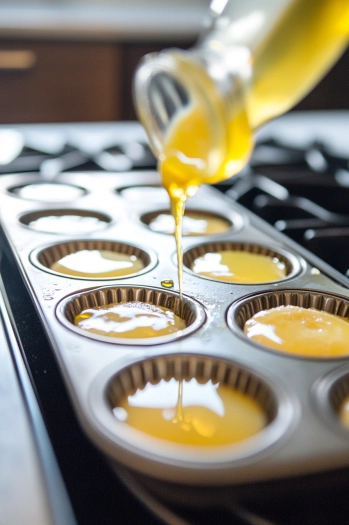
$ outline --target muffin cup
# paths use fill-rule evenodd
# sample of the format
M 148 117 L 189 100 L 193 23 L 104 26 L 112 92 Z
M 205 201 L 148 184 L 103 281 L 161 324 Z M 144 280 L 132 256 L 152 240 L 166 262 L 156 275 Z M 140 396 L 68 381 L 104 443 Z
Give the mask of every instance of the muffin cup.
M 187 208 L 185 214 L 189 216 L 191 215 L 199 217 L 203 219 L 219 219 L 227 226 L 220 231 L 216 233 L 212 234 L 204 233 L 198 233 L 182 234 L 185 236 L 193 237 L 197 236 L 218 235 L 226 232 L 233 228 L 233 226 L 235 230 L 236 227 L 232 220 L 229 218 L 219 214 L 198 209 Z M 143 214 L 140 218 L 141 222 L 147 226 L 150 230 L 157 234 L 173 235 L 175 232 L 159 231 L 155 230 L 150 227 L 151 222 L 155 219 L 162 214 L 171 215 L 169 209 L 162 209 L 154 211 Z M 241 218 L 239 222 L 241 224 Z
M 7 189 L 7 192 L 12 195 L 24 200 L 44 202 L 54 203 L 57 202 L 69 202 L 77 199 L 88 194 L 87 190 L 79 186 L 71 184 L 49 181 L 44 181 L 41 179 L 31 182 L 31 183 L 13 186 Z M 46 199 L 36 193 L 30 194 L 25 195 L 26 188 L 30 189 L 35 186 L 35 187 L 46 186 L 52 186 L 52 192 L 56 188 L 62 189 L 64 187 L 66 192 L 64 197 L 62 194 L 58 197 Z
M 39 219 L 52 216 L 56 217 L 71 216 L 77 216 L 83 218 L 85 217 L 90 218 L 94 218 L 101 222 L 101 227 L 92 231 L 99 231 L 107 227 L 112 221 L 111 217 L 101 212 L 79 209 L 68 208 L 64 209 L 55 209 L 49 208 L 47 209 L 34 211 L 22 214 L 18 219 L 21 224 L 22 225 L 34 231 L 55 234 L 58 232 L 46 230 L 40 230 L 40 228 L 35 228 L 30 226 L 31 223 Z M 66 231 L 57 233 L 66 235 L 76 235 L 77 232 Z M 90 233 L 90 231 L 85 233 Z
M 127 186 L 123 186 L 116 189 L 116 193 L 123 197 L 126 201 L 135 202 L 139 202 L 145 199 L 149 202 L 156 203 L 169 203 L 169 198 L 167 193 L 165 189 L 159 184 L 136 184 L 138 185 Z
M 318 379 L 313 386 L 312 392 L 318 412 L 320 416 L 326 424 L 329 424 L 336 433 L 340 433 L 348 440 L 349 432 L 349 426 L 345 425 L 340 419 L 340 413 L 341 406 L 345 399 L 349 397 L 349 365 L 346 365 L 330 372 L 330 373 L 323 377 Z
M 280 387 L 240 364 L 209 356 L 190 354 L 169 354 L 150 358 L 135 362 L 115 372 L 108 370 L 103 372 L 94 383 L 89 396 L 93 414 L 108 441 L 105 445 L 108 454 L 129 467 L 152 477 L 195 484 L 226 483 L 229 478 L 233 481 L 235 468 L 255 456 L 264 453 L 285 434 L 294 416 L 294 407 L 289 398 Z M 112 411 L 122 397 L 133 394 L 138 389 L 143 389 L 147 383 L 157 384 L 163 379 L 167 381 L 173 378 L 179 380 L 189 380 L 194 378 L 200 383 L 213 382 L 228 386 L 256 400 L 266 415 L 267 423 L 264 429 L 252 436 L 236 443 L 206 447 L 173 443 L 141 432 L 116 419 Z
M 278 282 L 295 277 L 301 271 L 301 266 L 298 258 L 294 255 L 281 249 L 274 250 L 265 246 L 249 243 L 225 241 L 227 242 L 213 242 L 201 244 L 187 250 L 183 254 L 183 264 L 185 270 L 198 277 L 212 281 L 224 283 L 232 285 L 247 285 L 251 284 L 255 285 L 260 283 L 238 282 L 226 281 L 201 275 L 193 271 L 191 267 L 196 259 L 203 256 L 207 253 L 214 253 L 214 252 L 231 250 L 236 251 L 243 251 L 259 255 L 267 256 L 272 258 L 276 258 L 281 262 L 285 264 L 286 274 L 284 278 L 268 282 Z M 264 282 L 260 284 L 267 284 Z
M 197 301 L 185 296 L 181 298 L 178 294 L 160 289 L 140 287 L 125 286 L 123 287 L 104 287 L 77 293 L 62 300 L 57 307 L 56 313 L 60 322 L 70 329 L 81 335 L 97 340 L 120 345 L 138 345 L 147 346 L 164 343 L 176 340 L 187 336 L 195 331 L 205 322 L 206 316 L 204 309 Z M 122 338 L 110 337 L 91 333 L 74 325 L 74 318 L 86 309 L 107 305 L 113 303 L 131 302 L 129 301 L 138 301 L 144 303 L 165 307 L 171 310 L 186 322 L 186 328 L 177 332 L 163 336 L 144 338 Z
M 246 336 L 243 331 L 245 323 L 258 312 L 282 306 L 295 306 L 308 309 L 312 308 L 342 317 L 349 317 L 349 299 L 332 294 L 309 290 L 282 290 L 256 294 L 239 300 L 231 305 L 227 312 L 227 322 L 230 329 L 251 343 L 265 350 L 275 352 L 281 355 L 302 359 L 320 360 L 341 359 L 347 356 L 321 357 L 317 357 L 303 356 L 300 354 L 285 352 L 266 346 L 254 341 Z
M 106 240 L 82 239 L 80 240 L 74 240 L 66 242 L 52 244 L 46 247 L 42 247 L 35 250 L 30 254 L 30 260 L 32 264 L 40 269 L 58 276 L 62 276 L 73 279 L 93 280 L 118 280 L 136 276 L 147 272 L 154 268 L 157 263 L 157 258 L 154 252 L 150 249 L 144 249 L 137 246 L 124 243 Z M 144 264 L 144 268 L 140 271 L 119 276 L 105 277 L 100 277 L 97 275 L 92 277 L 84 276 L 74 276 L 58 272 L 51 270 L 50 266 L 65 256 L 82 250 L 107 250 L 131 256 L 135 256 L 142 260 Z

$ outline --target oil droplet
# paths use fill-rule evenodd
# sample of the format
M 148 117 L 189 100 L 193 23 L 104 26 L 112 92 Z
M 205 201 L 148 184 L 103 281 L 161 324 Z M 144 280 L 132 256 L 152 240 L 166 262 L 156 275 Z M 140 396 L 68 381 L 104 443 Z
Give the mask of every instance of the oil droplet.
M 166 288 L 170 288 L 174 287 L 174 281 L 169 279 L 167 280 L 162 280 L 161 282 L 161 286 L 165 287 Z
M 310 272 L 313 275 L 320 275 L 320 270 L 314 267 L 313 267 Z

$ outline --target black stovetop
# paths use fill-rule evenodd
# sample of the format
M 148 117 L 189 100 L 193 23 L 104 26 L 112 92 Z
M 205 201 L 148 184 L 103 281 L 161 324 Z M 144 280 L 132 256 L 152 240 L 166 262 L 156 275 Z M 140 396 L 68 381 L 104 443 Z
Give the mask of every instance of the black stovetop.
M 344 275 L 349 269 L 349 212 L 349 147 L 334 148 L 331 139 L 331 131 L 336 125 L 336 121 L 348 118 L 345 112 L 330 112 L 328 131 L 316 135 L 312 129 L 307 133 L 304 141 L 294 139 L 294 131 L 288 141 L 287 132 L 287 117 L 280 121 L 285 123 L 281 135 L 273 131 L 273 123 L 257 137 L 257 143 L 248 166 L 241 174 L 216 187 L 256 214 Z M 144 133 L 136 123 L 118 123 L 114 124 L 69 124 L 16 126 L 24 135 L 24 146 L 19 155 L 9 164 L 0 166 L 0 173 L 40 172 L 44 178 L 51 178 L 60 172 L 109 171 L 121 172 L 156 168 L 156 161 L 150 150 Z M 305 129 L 313 117 L 305 113 L 298 116 Z M 326 112 L 318 112 L 317 117 L 322 116 L 321 125 L 326 126 Z

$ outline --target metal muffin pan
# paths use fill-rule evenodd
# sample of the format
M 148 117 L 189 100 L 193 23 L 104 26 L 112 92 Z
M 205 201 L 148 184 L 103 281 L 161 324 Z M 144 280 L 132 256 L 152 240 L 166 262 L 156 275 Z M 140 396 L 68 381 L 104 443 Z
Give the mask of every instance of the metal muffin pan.
M 85 190 L 80 198 L 71 203 L 71 210 L 93 210 L 112 218 L 107 229 L 81 236 L 79 243 L 112 242 L 130 246 L 141 246 L 144 252 L 156 254 L 157 264 L 136 275 L 108 281 L 108 285 L 101 287 L 100 280 L 80 279 L 49 272 L 45 265 L 31 263 L 41 253 L 52 253 L 52 246 L 70 246 L 76 242 L 69 235 L 51 234 L 28 229 L 19 219 L 25 214 L 39 211 L 38 201 L 34 203 L 11 194 L 7 189 L 41 181 L 37 174 L 7 175 L 0 179 L 0 216 L 3 230 L 50 341 L 80 422 L 91 439 L 110 459 L 112 463 L 152 477 L 155 481 L 180 483 L 184 486 L 220 485 L 229 486 L 317 472 L 349 465 L 349 433 L 327 424 L 325 408 L 322 413 L 313 385 L 340 366 L 348 364 L 348 359 L 327 360 L 301 359 L 264 350 L 247 340 L 229 326 L 227 314 L 231 306 L 239 301 L 249 301 L 259 294 L 280 294 L 285 290 L 298 292 L 304 290 L 337 297 L 344 303 L 349 300 L 348 280 L 288 239 L 261 220 L 211 187 L 202 187 L 189 202 L 188 208 L 221 215 L 233 224 L 232 228 L 217 236 L 183 237 L 183 251 L 186 257 L 205 246 L 229 243 L 244 247 L 263 247 L 268 253 L 281 255 L 290 270 L 286 279 L 264 284 L 235 284 L 204 279 L 190 271 L 184 271 L 184 302 L 199 311 L 200 322 L 196 325 L 197 315 L 184 335 L 155 344 L 123 344 L 87 337 L 73 327 L 71 306 L 98 296 L 106 301 L 106 290 L 120 289 L 127 295 L 132 290 L 145 290 L 157 297 L 177 297 L 177 268 L 174 262 L 175 244 L 172 236 L 151 231 L 142 221 L 141 217 L 156 210 L 158 203 L 150 197 L 152 188 L 157 192 L 160 179 L 157 172 L 122 173 L 66 173 L 58 176 L 54 183 L 72 184 Z M 152 454 L 126 442 L 118 430 L 113 431 L 108 400 L 110 385 L 122 370 L 145 366 L 149 361 L 177 359 L 176 355 L 192 361 L 199 360 L 240 370 L 249 377 L 260 380 L 276 401 L 276 413 L 285 418 L 284 425 L 278 426 L 279 416 L 275 416 L 275 425 L 279 430 L 273 437 L 252 446 L 241 445 L 244 452 L 230 451 L 229 460 L 223 451 L 224 461 L 193 461 L 184 455 L 163 453 L 166 443 Z M 147 198 L 125 199 L 120 189 L 147 186 Z M 61 210 L 61 203 L 42 203 L 42 209 Z M 161 283 L 172 279 L 175 285 L 172 291 L 161 287 Z

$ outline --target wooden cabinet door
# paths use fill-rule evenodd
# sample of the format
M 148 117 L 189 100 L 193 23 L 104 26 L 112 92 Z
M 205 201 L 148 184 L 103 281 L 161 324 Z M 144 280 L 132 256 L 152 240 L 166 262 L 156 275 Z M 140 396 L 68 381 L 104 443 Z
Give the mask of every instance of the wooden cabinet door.
M 120 50 L 117 45 L 105 43 L 47 42 L 11 42 L 1 41 L 0 46 L 0 124 L 12 123 L 59 122 L 95 121 L 119 120 L 120 116 L 120 84 L 121 80 L 120 65 Z

